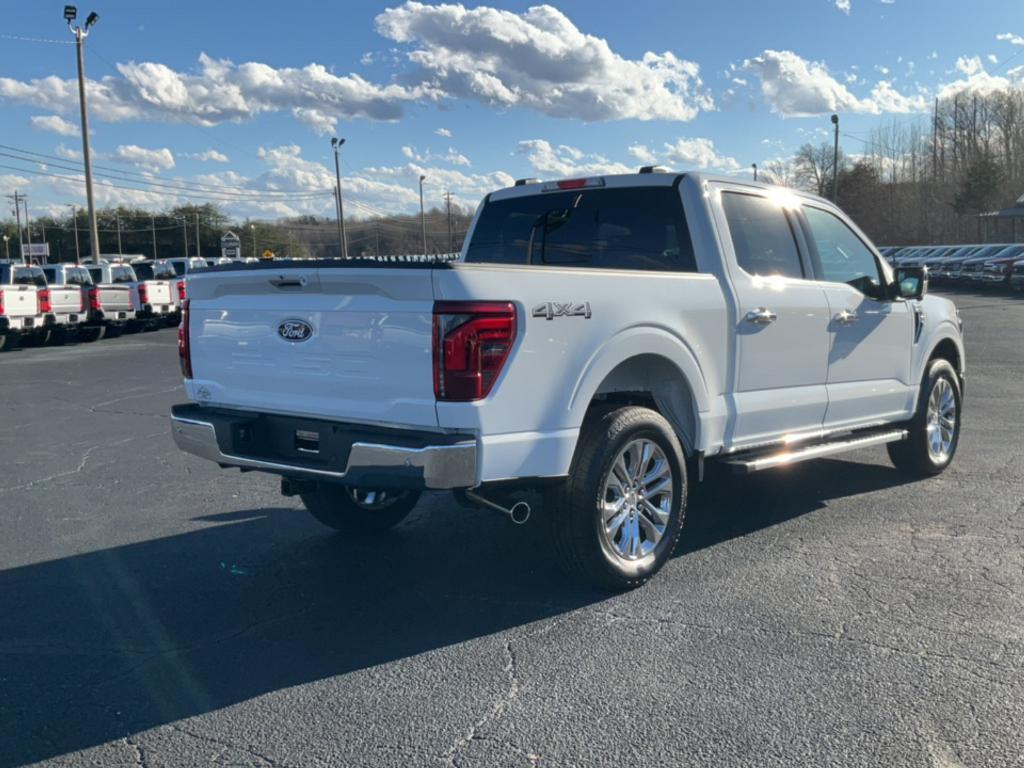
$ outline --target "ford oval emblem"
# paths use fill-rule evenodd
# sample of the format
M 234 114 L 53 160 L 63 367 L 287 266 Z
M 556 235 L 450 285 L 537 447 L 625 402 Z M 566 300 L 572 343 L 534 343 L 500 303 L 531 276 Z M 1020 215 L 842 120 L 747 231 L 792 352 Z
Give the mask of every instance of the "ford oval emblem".
M 278 333 L 280 337 L 289 342 L 303 342 L 309 340 L 313 334 L 313 327 L 308 323 L 299 319 L 288 319 L 281 322 L 278 327 Z

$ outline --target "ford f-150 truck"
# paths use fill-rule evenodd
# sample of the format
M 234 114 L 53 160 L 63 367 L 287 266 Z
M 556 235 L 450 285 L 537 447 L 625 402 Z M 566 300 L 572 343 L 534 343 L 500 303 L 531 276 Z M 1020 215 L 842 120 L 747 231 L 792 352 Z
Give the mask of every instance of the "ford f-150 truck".
M 821 198 L 738 179 L 646 169 L 637 174 L 523 183 L 487 195 L 477 212 L 458 262 L 423 264 L 366 260 L 273 263 L 217 267 L 191 275 L 178 341 L 189 403 L 172 408 L 172 431 L 179 448 L 223 466 L 280 474 L 284 493 L 299 496 L 315 518 L 350 535 L 378 532 L 402 520 L 424 489 L 454 489 L 462 501 L 500 510 L 521 522 L 531 511 L 512 491 L 542 490 L 541 511 L 560 561 L 572 573 L 612 589 L 639 586 L 666 562 L 681 535 L 688 491 L 711 460 L 748 473 L 870 446 L 886 445 L 896 466 L 925 476 L 943 471 L 957 452 L 965 365 L 961 322 L 952 302 L 927 293 L 926 271 L 918 266 L 893 270 L 849 217 Z
M 41 267 L 49 289 L 50 306 L 56 320 L 51 329 L 51 339 L 60 342 L 66 339 L 68 334 L 76 334 L 80 326 L 88 319 L 88 292 L 92 282 L 85 267 L 71 264 L 54 264 Z
M 135 286 L 134 299 L 137 319 L 154 321 L 162 323 L 177 312 L 178 302 L 177 275 L 171 265 L 165 262 L 144 261 L 131 264 L 138 281 Z
M 0 266 L 0 350 L 17 346 L 20 342 L 40 343 L 46 339 L 46 326 L 54 320 L 49 309 L 49 298 L 45 277 L 40 269 L 35 266 L 3 262 Z
M 105 336 L 113 338 L 121 335 L 135 319 L 136 314 L 134 293 L 137 280 L 133 269 L 126 264 L 104 262 L 100 264 L 88 265 L 87 268 L 94 285 L 89 294 L 89 325 L 93 327 L 96 338 Z

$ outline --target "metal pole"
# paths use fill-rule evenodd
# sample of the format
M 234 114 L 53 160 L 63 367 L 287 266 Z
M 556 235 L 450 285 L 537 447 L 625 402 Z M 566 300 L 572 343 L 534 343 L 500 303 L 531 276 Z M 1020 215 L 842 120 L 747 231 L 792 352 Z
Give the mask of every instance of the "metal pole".
M 342 258 L 348 258 L 347 243 L 347 235 L 343 209 L 343 198 L 341 190 L 340 177 L 340 148 L 347 141 L 343 138 L 338 138 L 334 137 L 331 141 L 334 152 L 336 171 L 336 193 L 337 213 L 339 241 Z
M 451 193 L 449 189 L 446 193 L 447 220 L 448 232 L 448 246 L 449 244 L 448 253 L 450 254 L 454 251 L 452 225 L 451 202 Z
M 200 235 L 199 226 L 199 213 L 197 210 L 195 213 L 195 226 L 196 248 L 196 256 L 201 257 Z
M 839 119 L 837 114 L 833 114 L 830 119 L 834 125 L 834 143 L 833 174 L 832 197 L 833 203 L 837 203 L 838 177 L 839 170 L 838 165 L 838 153 L 839 131 Z
M 184 256 L 186 258 L 188 258 L 188 249 L 187 226 L 187 218 L 184 216 L 182 216 L 183 234 Z
M 10 260 L 9 243 L 9 236 L 5 234 L 3 237 L 5 248 L 5 257 L 8 262 Z
M 119 209 L 115 209 L 115 220 L 117 232 L 118 250 L 118 254 L 119 256 L 123 255 L 123 250 L 121 234 L 121 226 L 119 213 Z
M 419 192 L 421 215 L 422 252 L 425 256 L 427 252 L 427 247 L 425 223 L 425 214 L 423 194 L 423 182 L 426 178 L 425 175 L 419 175 Z
M 153 258 L 155 262 L 157 259 L 157 246 L 155 224 L 155 216 L 151 214 L 151 230 L 152 236 Z
M 753 180 L 756 182 L 758 179 L 758 167 L 756 163 L 752 163 L 753 173 Z
M 24 238 L 21 227 L 21 222 L 20 195 L 16 190 L 13 196 L 15 204 L 16 222 L 19 244 L 22 252 L 24 253 Z
M 72 211 L 72 225 L 74 233 L 75 245 L 75 264 L 77 265 L 81 264 L 80 247 L 77 223 L 77 207 L 73 204 L 68 204 Z
M 256 243 L 256 238 L 255 225 L 250 223 L 250 227 L 252 238 L 252 254 L 253 258 L 257 258 Z
M 23 196 L 22 200 L 24 204 L 26 224 L 26 234 L 29 253 L 23 254 L 23 260 L 25 264 L 30 264 L 31 262 L 32 239 L 31 234 L 29 209 L 27 203 L 27 196 Z
M 84 40 L 88 33 L 77 27 L 74 31 L 76 42 L 82 139 L 84 168 L 92 254 L 94 264 L 99 262 L 100 251 L 98 227 L 94 202 L 90 146 L 85 81 L 84 56 Z

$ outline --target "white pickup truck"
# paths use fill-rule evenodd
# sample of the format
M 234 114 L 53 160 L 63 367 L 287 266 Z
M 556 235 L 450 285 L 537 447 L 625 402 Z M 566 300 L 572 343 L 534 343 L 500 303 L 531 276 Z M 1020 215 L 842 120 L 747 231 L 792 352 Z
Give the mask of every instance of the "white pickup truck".
M 85 267 L 72 264 L 53 264 L 41 267 L 46 279 L 49 292 L 49 303 L 56 322 L 50 327 L 52 338 L 56 341 L 63 341 L 69 333 L 75 333 L 88 317 L 88 291 L 91 286 L 91 280 Z
M 6 262 L 0 262 L 0 350 L 13 348 L 23 341 L 33 343 L 40 343 L 46 338 L 48 321 L 52 323 L 52 316 L 48 317 L 48 295 L 45 277 L 39 267 Z
M 712 460 L 746 473 L 884 443 L 898 468 L 931 475 L 948 467 L 958 445 L 964 364 L 961 321 L 952 302 L 929 294 L 923 268 L 892 269 L 844 213 L 820 198 L 737 179 L 645 169 L 636 174 L 520 184 L 488 195 L 479 207 L 459 261 L 432 265 L 367 261 L 275 262 L 238 269 L 226 265 L 192 275 L 178 343 L 189 403 L 173 407 L 172 431 L 179 448 L 225 466 L 280 474 L 285 494 L 299 494 L 315 518 L 349 534 L 377 532 L 403 519 L 423 489 L 454 489 L 464 501 L 502 510 L 518 522 L 531 512 L 510 490 L 544 490 L 542 513 L 561 562 L 573 574 L 614 589 L 640 585 L 665 564 L 681 534 L 688 490 Z
M 113 338 L 121 335 L 135 319 L 136 311 L 135 284 L 137 280 L 133 269 L 128 264 L 110 263 L 100 263 L 86 266 L 94 285 L 89 294 L 90 307 L 88 324 L 93 327 L 95 336 L 99 338 L 105 336 Z
M 170 317 L 176 315 L 179 303 L 176 272 L 170 264 L 164 261 L 148 261 L 136 262 L 131 265 L 137 279 L 133 296 L 136 319 L 166 323 Z

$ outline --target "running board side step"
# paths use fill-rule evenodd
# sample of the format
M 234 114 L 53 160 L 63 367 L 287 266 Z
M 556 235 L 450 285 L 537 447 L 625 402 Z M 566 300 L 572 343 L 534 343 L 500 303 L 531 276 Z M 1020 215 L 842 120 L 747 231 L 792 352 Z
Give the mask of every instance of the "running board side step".
M 849 437 L 842 440 L 827 442 L 792 450 L 784 450 L 777 453 L 746 458 L 737 456 L 722 462 L 732 467 L 736 473 L 744 474 L 774 468 L 863 448 L 875 446 L 907 439 L 908 433 L 907 429 L 899 429 L 858 437 Z

